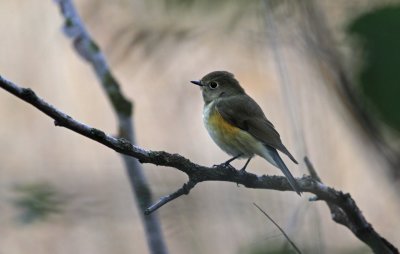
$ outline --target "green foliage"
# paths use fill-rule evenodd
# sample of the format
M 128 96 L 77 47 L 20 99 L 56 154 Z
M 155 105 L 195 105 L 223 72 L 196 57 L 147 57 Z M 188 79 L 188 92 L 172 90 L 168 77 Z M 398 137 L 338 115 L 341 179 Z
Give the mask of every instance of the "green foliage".
M 62 206 L 64 202 L 60 195 L 54 187 L 48 183 L 35 183 L 29 184 L 19 185 L 15 187 L 15 191 L 17 192 L 18 196 L 13 203 L 21 212 L 19 218 L 22 222 L 27 223 L 31 223 L 38 220 L 44 220 L 48 218 L 51 214 L 57 214 L 62 212 Z
M 365 59 L 358 77 L 361 91 L 367 104 L 371 105 L 381 119 L 387 124 L 398 131 L 400 131 L 400 37 L 400 6 L 392 6 L 372 11 L 359 17 L 350 24 L 348 30 L 349 34 L 357 36 L 360 40 Z

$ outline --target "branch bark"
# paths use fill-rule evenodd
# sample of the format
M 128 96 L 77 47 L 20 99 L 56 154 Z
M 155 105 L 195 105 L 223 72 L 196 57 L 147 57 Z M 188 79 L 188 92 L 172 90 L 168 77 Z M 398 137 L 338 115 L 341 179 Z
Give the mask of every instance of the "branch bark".
M 349 194 L 344 194 L 344 200 L 345 206 L 342 207 L 334 203 L 326 201 L 327 205 L 330 210 L 332 218 L 334 221 L 350 229 L 360 240 L 369 245 L 372 250 L 376 253 L 398 253 L 398 250 L 389 242 L 385 239 L 380 236 L 373 228 L 371 224 L 366 220 L 361 211 L 357 206 L 355 202 Z M 322 183 L 322 182 L 310 160 L 306 156 L 304 160 L 311 177 L 315 180 Z M 318 200 L 318 195 L 317 197 L 312 200 Z
M 64 25 L 63 29 L 65 33 L 73 42 L 74 47 L 77 53 L 91 65 L 117 117 L 119 128 L 119 136 L 126 139 L 131 143 L 135 145 L 136 141 L 132 116 L 132 103 L 124 95 L 116 79 L 113 75 L 108 65 L 105 57 L 86 29 L 74 5 L 72 0 L 56 0 L 61 13 L 64 18 Z M 138 208 L 142 211 L 152 203 L 152 196 L 150 188 L 140 163 L 133 157 L 121 155 L 125 166 L 135 201 Z M 168 252 L 162 232 L 159 219 L 157 213 L 150 216 L 145 216 L 140 212 L 145 231 L 145 234 L 151 254 L 167 254 Z
M 188 184 L 169 196 L 163 198 L 155 204 L 155 208 L 150 207 L 146 212 L 151 212 L 165 204 L 184 194 L 188 194 L 190 190 L 198 183 L 209 181 L 219 181 L 230 182 L 243 185 L 248 188 L 277 190 L 280 191 L 293 191 L 285 177 L 281 176 L 259 176 L 252 173 L 237 170 L 232 167 L 217 166 L 215 167 L 207 167 L 196 164 L 184 157 L 178 154 L 173 154 L 163 151 L 150 151 L 131 144 L 128 140 L 111 136 L 98 129 L 89 126 L 74 119 L 56 108 L 39 97 L 30 88 L 22 88 L 0 76 L 0 87 L 29 103 L 53 119 L 54 119 L 56 126 L 61 126 L 71 130 L 100 143 L 122 154 L 134 157 L 142 163 L 149 163 L 162 166 L 172 167 L 188 175 L 189 180 Z M 302 192 L 308 192 L 315 195 L 314 200 L 322 200 L 335 209 L 332 215 L 334 221 L 347 227 L 354 233 L 354 235 L 366 244 L 376 253 L 399 253 L 396 247 L 376 232 L 372 226 L 365 218 L 353 199 L 351 198 L 350 194 L 339 191 L 320 182 L 314 169 L 313 176 L 305 176 L 296 179 Z

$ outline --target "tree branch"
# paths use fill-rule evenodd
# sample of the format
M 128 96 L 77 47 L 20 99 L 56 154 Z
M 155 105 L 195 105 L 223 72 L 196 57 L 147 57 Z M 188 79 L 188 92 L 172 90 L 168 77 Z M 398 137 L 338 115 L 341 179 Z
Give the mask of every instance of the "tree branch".
M 104 91 L 117 117 L 118 122 L 119 136 L 126 139 L 132 144 L 136 143 L 134 128 L 132 117 L 133 108 L 132 104 L 123 93 L 118 82 L 112 73 L 107 63 L 106 58 L 86 29 L 74 5 L 72 0 L 55 0 L 64 19 L 64 24 L 63 29 L 67 37 L 71 39 L 77 53 L 92 66 L 93 70 L 100 82 L 101 87 Z M 122 155 L 130 184 L 138 209 L 142 211 L 152 204 L 152 196 L 150 187 L 140 163 L 133 157 Z M 151 253 L 156 254 L 167 254 L 168 252 L 162 232 L 159 219 L 157 213 L 150 216 L 145 216 L 140 212 L 141 219 L 144 225 L 146 239 Z
M 102 131 L 91 127 L 80 122 L 72 118 L 37 96 L 31 89 L 22 88 L 11 82 L 4 79 L 0 76 L 0 87 L 29 103 L 50 117 L 54 119 L 57 126 L 62 126 L 100 143 L 114 150 L 119 153 L 131 156 L 138 159 L 142 163 L 148 163 L 175 168 L 182 172 L 187 174 L 190 180 L 189 188 L 183 187 L 168 197 L 168 196 L 156 203 L 155 208 L 149 209 L 149 212 L 153 211 L 170 201 L 184 194 L 186 188 L 189 190 L 199 183 L 207 181 L 220 181 L 237 183 L 249 188 L 278 190 L 281 191 L 293 191 L 285 177 L 281 176 L 259 176 L 252 173 L 240 171 L 230 167 L 219 166 L 215 167 L 207 167 L 196 164 L 178 154 L 171 154 L 164 151 L 154 151 L 146 150 L 137 146 L 133 145 L 125 139 L 121 138 L 116 138 L 106 134 Z M 376 253 L 399 253 L 397 249 L 389 242 L 377 233 L 364 217 L 351 196 L 328 186 L 310 176 L 304 176 L 296 179 L 302 192 L 306 192 L 313 193 L 317 197 L 313 200 L 323 200 L 330 205 L 334 205 L 340 212 L 337 216 L 343 216 L 343 219 L 338 220 L 333 212 L 333 219 L 337 222 L 349 228 L 354 234 L 358 238 L 365 243 Z
M 189 194 L 190 190 L 196 185 L 196 182 L 191 180 L 188 181 L 188 182 L 183 185 L 183 186 L 173 193 L 169 195 L 165 196 L 161 198 L 154 204 L 146 209 L 144 212 L 146 215 L 150 214 L 162 206 L 175 199 L 183 195 L 185 195 Z
M 325 200 L 330 210 L 332 218 L 334 221 L 350 229 L 359 239 L 365 243 L 376 253 L 399 253 L 396 247 L 389 242 L 378 234 L 373 228 L 371 224 L 366 220 L 361 211 L 357 206 L 355 202 L 349 194 L 342 194 L 342 206 L 336 203 L 330 202 L 329 200 Z M 308 170 L 312 178 L 317 181 L 322 183 L 322 182 L 315 169 L 308 157 L 306 156 L 304 159 Z M 318 196 L 312 201 L 319 200 Z

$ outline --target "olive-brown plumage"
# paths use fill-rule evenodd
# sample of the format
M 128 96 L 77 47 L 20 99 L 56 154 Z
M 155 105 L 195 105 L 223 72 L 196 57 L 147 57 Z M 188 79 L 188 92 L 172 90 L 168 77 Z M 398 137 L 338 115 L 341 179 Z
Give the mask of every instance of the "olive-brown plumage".
M 258 155 L 264 158 L 276 167 L 280 168 L 287 178 L 290 184 L 295 191 L 300 195 L 300 188 L 283 161 L 279 155 L 277 150 L 287 155 L 296 165 L 298 163 L 283 144 L 278 133 L 275 129 L 273 125 L 266 117 L 259 105 L 250 97 L 245 92 L 238 82 L 231 73 L 224 71 L 216 71 L 208 74 L 199 81 L 190 81 L 201 87 L 204 103 L 203 117 L 204 123 L 211 137 L 221 149 L 234 157 L 226 162 L 228 163 L 237 158 L 249 158 L 242 170 L 244 170 L 252 157 Z

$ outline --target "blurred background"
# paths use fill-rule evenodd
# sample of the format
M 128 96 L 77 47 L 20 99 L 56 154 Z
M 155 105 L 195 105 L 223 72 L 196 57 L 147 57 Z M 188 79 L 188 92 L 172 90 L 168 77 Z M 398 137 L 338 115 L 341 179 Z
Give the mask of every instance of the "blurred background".
M 116 1 L 76 0 L 75 4 L 89 31 L 105 54 L 125 94 L 134 101 L 134 119 L 138 144 L 147 149 L 178 153 L 197 163 L 210 166 L 229 159 L 210 139 L 202 123 L 202 98 L 198 88 L 188 82 L 215 70 L 227 70 L 234 73 L 246 90 L 259 104 L 280 133 L 285 144 L 301 163 L 297 166 L 284 158 L 293 174 L 299 177 L 307 173 L 302 157 L 308 155 L 323 181 L 328 185 L 351 194 L 367 219 L 381 235 L 398 247 L 400 243 L 400 195 L 400 96 L 400 33 L 400 1 L 383 0 L 235 1 L 182 0 L 120 0 Z M 0 253 L 148 253 L 144 232 L 121 159 L 115 152 L 66 129 L 54 127 L 53 121 L 31 106 L 0 89 Z M 309 193 L 299 197 L 292 192 L 283 192 L 247 189 L 230 183 L 209 182 L 198 185 L 191 193 L 164 206 L 158 212 L 170 253 L 290 253 L 283 235 L 251 204 L 256 203 L 281 225 L 304 253 L 370 253 L 369 249 L 346 228 L 333 222 L 325 202 L 308 202 Z M 76 119 L 111 134 L 117 134 L 116 119 L 91 68 L 76 53 L 61 29 L 64 21 L 53 1 L 1 0 L 0 13 L 4 20 L 0 24 L 0 75 L 22 86 L 31 88 L 43 98 Z M 155 199 L 174 191 L 186 181 L 186 176 L 175 169 L 144 165 Z M 248 171 L 260 174 L 281 174 L 278 170 L 258 157 L 248 166 Z M 238 161 L 233 164 L 240 168 L 245 161 Z

